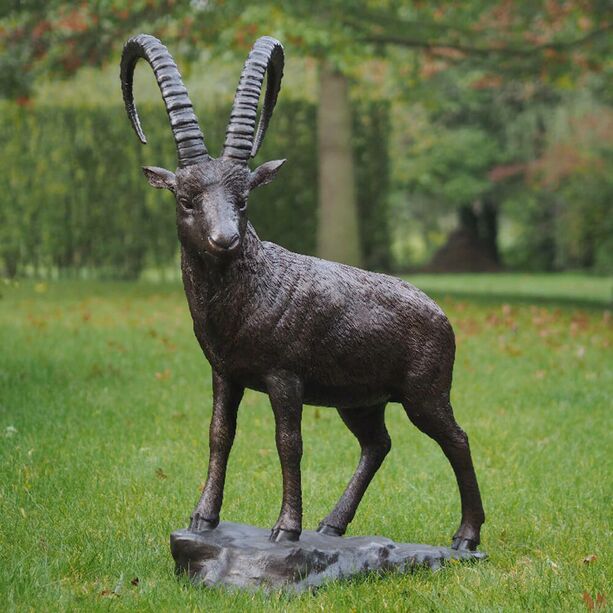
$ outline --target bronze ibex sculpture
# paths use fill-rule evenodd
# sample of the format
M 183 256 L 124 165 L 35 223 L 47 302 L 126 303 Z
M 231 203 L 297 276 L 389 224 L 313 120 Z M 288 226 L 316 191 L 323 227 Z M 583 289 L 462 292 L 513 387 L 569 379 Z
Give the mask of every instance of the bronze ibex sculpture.
M 245 387 L 269 394 L 272 407 L 283 480 L 283 497 L 280 515 L 270 535 L 273 541 L 298 540 L 302 527 L 300 459 L 302 455 L 301 420 L 303 403 L 336 407 L 344 423 L 360 442 L 361 456 L 357 469 L 336 507 L 320 524 L 319 532 L 340 536 L 345 532 L 366 489 L 392 445 L 383 419 L 387 402 L 401 402 L 412 423 L 439 443 L 455 472 L 461 496 L 462 519 L 451 545 L 457 549 L 476 549 L 484 516 L 467 437 L 454 418 L 449 398 L 456 341 L 449 321 L 439 307 L 421 291 L 400 279 L 293 253 L 273 243 L 261 241 L 247 219 L 249 191 L 272 181 L 284 160 L 266 162 L 252 172 L 247 164 L 260 148 L 280 90 L 284 60 L 283 48 L 277 40 L 266 36 L 257 40 L 244 66 L 234 101 L 221 158 L 211 158 L 175 62 L 159 40 L 142 34 L 127 41 L 121 60 L 121 81 L 125 105 L 136 134 L 146 143 L 133 98 L 133 73 L 139 57 L 151 64 L 165 103 L 178 152 L 177 172 L 146 166 L 143 171 L 152 187 L 169 189 L 175 196 L 183 282 L 197 338 L 213 370 L 213 411 L 210 429 L 210 458 L 206 486 L 191 518 L 190 528 L 195 531 L 214 529 L 219 521 L 227 463 L 235 433 L 237 412 Z M 265 74 L 269 76 L 260 119 L 256 129 L 257 108 Z

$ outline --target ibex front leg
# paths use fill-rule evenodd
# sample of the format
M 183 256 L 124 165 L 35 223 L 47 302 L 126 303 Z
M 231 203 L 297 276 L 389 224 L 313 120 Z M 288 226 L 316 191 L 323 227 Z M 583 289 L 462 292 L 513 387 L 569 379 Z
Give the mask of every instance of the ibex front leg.
M 210 425 L 209 436 L 210 456 L 206 483 L 201 497 L 190 520 L 190 530 L 197 531 L 209 530 L 215 528 L 219 522 L 219 515 L 222 503 L 226 471 L 229 454 L 234 440 L 238 407 L 243 395 L 244 388 L 234 385 L 213 370 L 213 412 Z
M 283 484 L 283 497 L 280 515 L 271 533 L 270 539 L 277 542 L 284 541 L 297 541 L 302 531 L 302 511 L 300 463 L 302 455 L 302 448 L 301 425 L 303 392 L 301 380 L 292 375 L 284 374 L 271 376 L 267 380 L 267 386 L 272 408 L 274 413 L 276 429 L 276 443 L 281 465 Z

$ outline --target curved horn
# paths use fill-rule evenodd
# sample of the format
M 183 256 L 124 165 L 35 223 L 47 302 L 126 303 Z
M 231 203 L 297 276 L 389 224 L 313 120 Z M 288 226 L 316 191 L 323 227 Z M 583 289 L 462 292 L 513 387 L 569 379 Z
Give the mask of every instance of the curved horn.
M 284 59 L 283 47 L 279 41 L 271 37 L 263 36 L 256 41 L 244 65 L 234 100 L 230 120 L 226 132 L 226 136 L 222 156 L 244 162 L 255 156 L 261 145 L 276 103 L 283 75 Z M 266 92 L 257 131 L 255 131 L 257 108 L 266 71 L 268 75 Z
M 120 77 L 125 107 L 134 129 L 143 144 L 147 142 L 141 126 L 133 95 L 133 80 L 135 65 L 140 58 L 145 59 L 152 67 L 165 104 L 176 146 L 179 166 L 184 167 L 204 161 L 208 158 L 205 142 L 190 100 L 175 62 L 165 46 L 155 37 L 143 34 L 128 39 L 124 47 L 121 59 Z

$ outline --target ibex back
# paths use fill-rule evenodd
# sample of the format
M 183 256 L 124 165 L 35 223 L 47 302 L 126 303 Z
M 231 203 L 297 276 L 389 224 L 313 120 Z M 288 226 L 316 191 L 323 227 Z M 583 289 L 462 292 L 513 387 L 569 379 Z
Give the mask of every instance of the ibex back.
M 476 549 L 484 516 L 466 435 L 456 423 L 449 400 L 455 349 L 453 330 L 441 309 L 421 291 L 400 279 L 294 253 L 259 239 L 246 217 L 249 191 L 272 180 L 284 160 L 265 163 L 252 172 L 246 164 L 261 146 L 280 88 L 284 58 L 281 44 L 268 36 L 257 40 L 245 64 L 234 101 L 222 155 L 216 159 L 210 156 L 177 67 L 166 48 L 155 37 L 140 35 L 126 42 L 121 61 L 121 80 L 126 110 L 139 137 L 145 142 L 132 94 L 134 66 L 140 57 L 151 64 L 163 96 L 177 148 L 178 166 L 176 173 L 152 166 L 143 169 L 152 186 L 168 189 L 175 195 L 178 233 L 181 245 L 183 282 L 197 338 L 213 370 L 213 411 L 210 429 L 210 456 L 206 486 L 190 520 L 192 531 L 214 530 L 219 521 L 227 463 L 235 434 L 237 410 L 246 387 L 268 393 L 275 418 L 277 446 L 283 475 L 283 497 L 280 515 L 271 533 L 272 541 L 297 540 L 302 530 L 301 482 L 300 463 L 302 454 L 301 421 L 303 403 L 335 407 L 362 447 L 359 465 L 337 505 L 320 524 L 319 532 L 340 536 L 345 532 L 366 489 L 392 445 L 384 421 L 384 408 L 389 401 L 401 403 L 412 423 L 439 443 L 456 473 L 462 504 L 462 520 L 451 545 L 456 548 Z M 257 107 L 265 74 L 269 75 L 260 121 L 256 131 Z

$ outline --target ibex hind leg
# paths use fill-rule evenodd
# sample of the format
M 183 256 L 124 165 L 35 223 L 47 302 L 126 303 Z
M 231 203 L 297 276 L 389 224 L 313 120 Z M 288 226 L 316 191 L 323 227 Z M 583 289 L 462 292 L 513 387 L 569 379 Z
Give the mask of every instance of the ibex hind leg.
M 437 442 L 448 459 L 454 471 L 460 492 L 462 513 L 461 523 L 452 540 L 452 548 L 475 550 L 480 541 L 480 530 L 485 518 L 478 483 L 473 465 L 467 436 L 457 423 L 447 396 L 437 400 L 417 401 L 412 398 L 406 398 L 403 402 L 404 409 L 414 425 Z
M 338 409 L 339 414 L 345 424 L 358 440 L 361 448 L 361 456 L 356 470 L 338 503 L 327 517 L 320 523 L 318 531 L 325 534 L 341 536 L 353 518 L 360 502 L 367 488 L 391 447 L 391 441 L 385 426 L 384 417 L 385 403 L 371 407 L 348 409 Z

